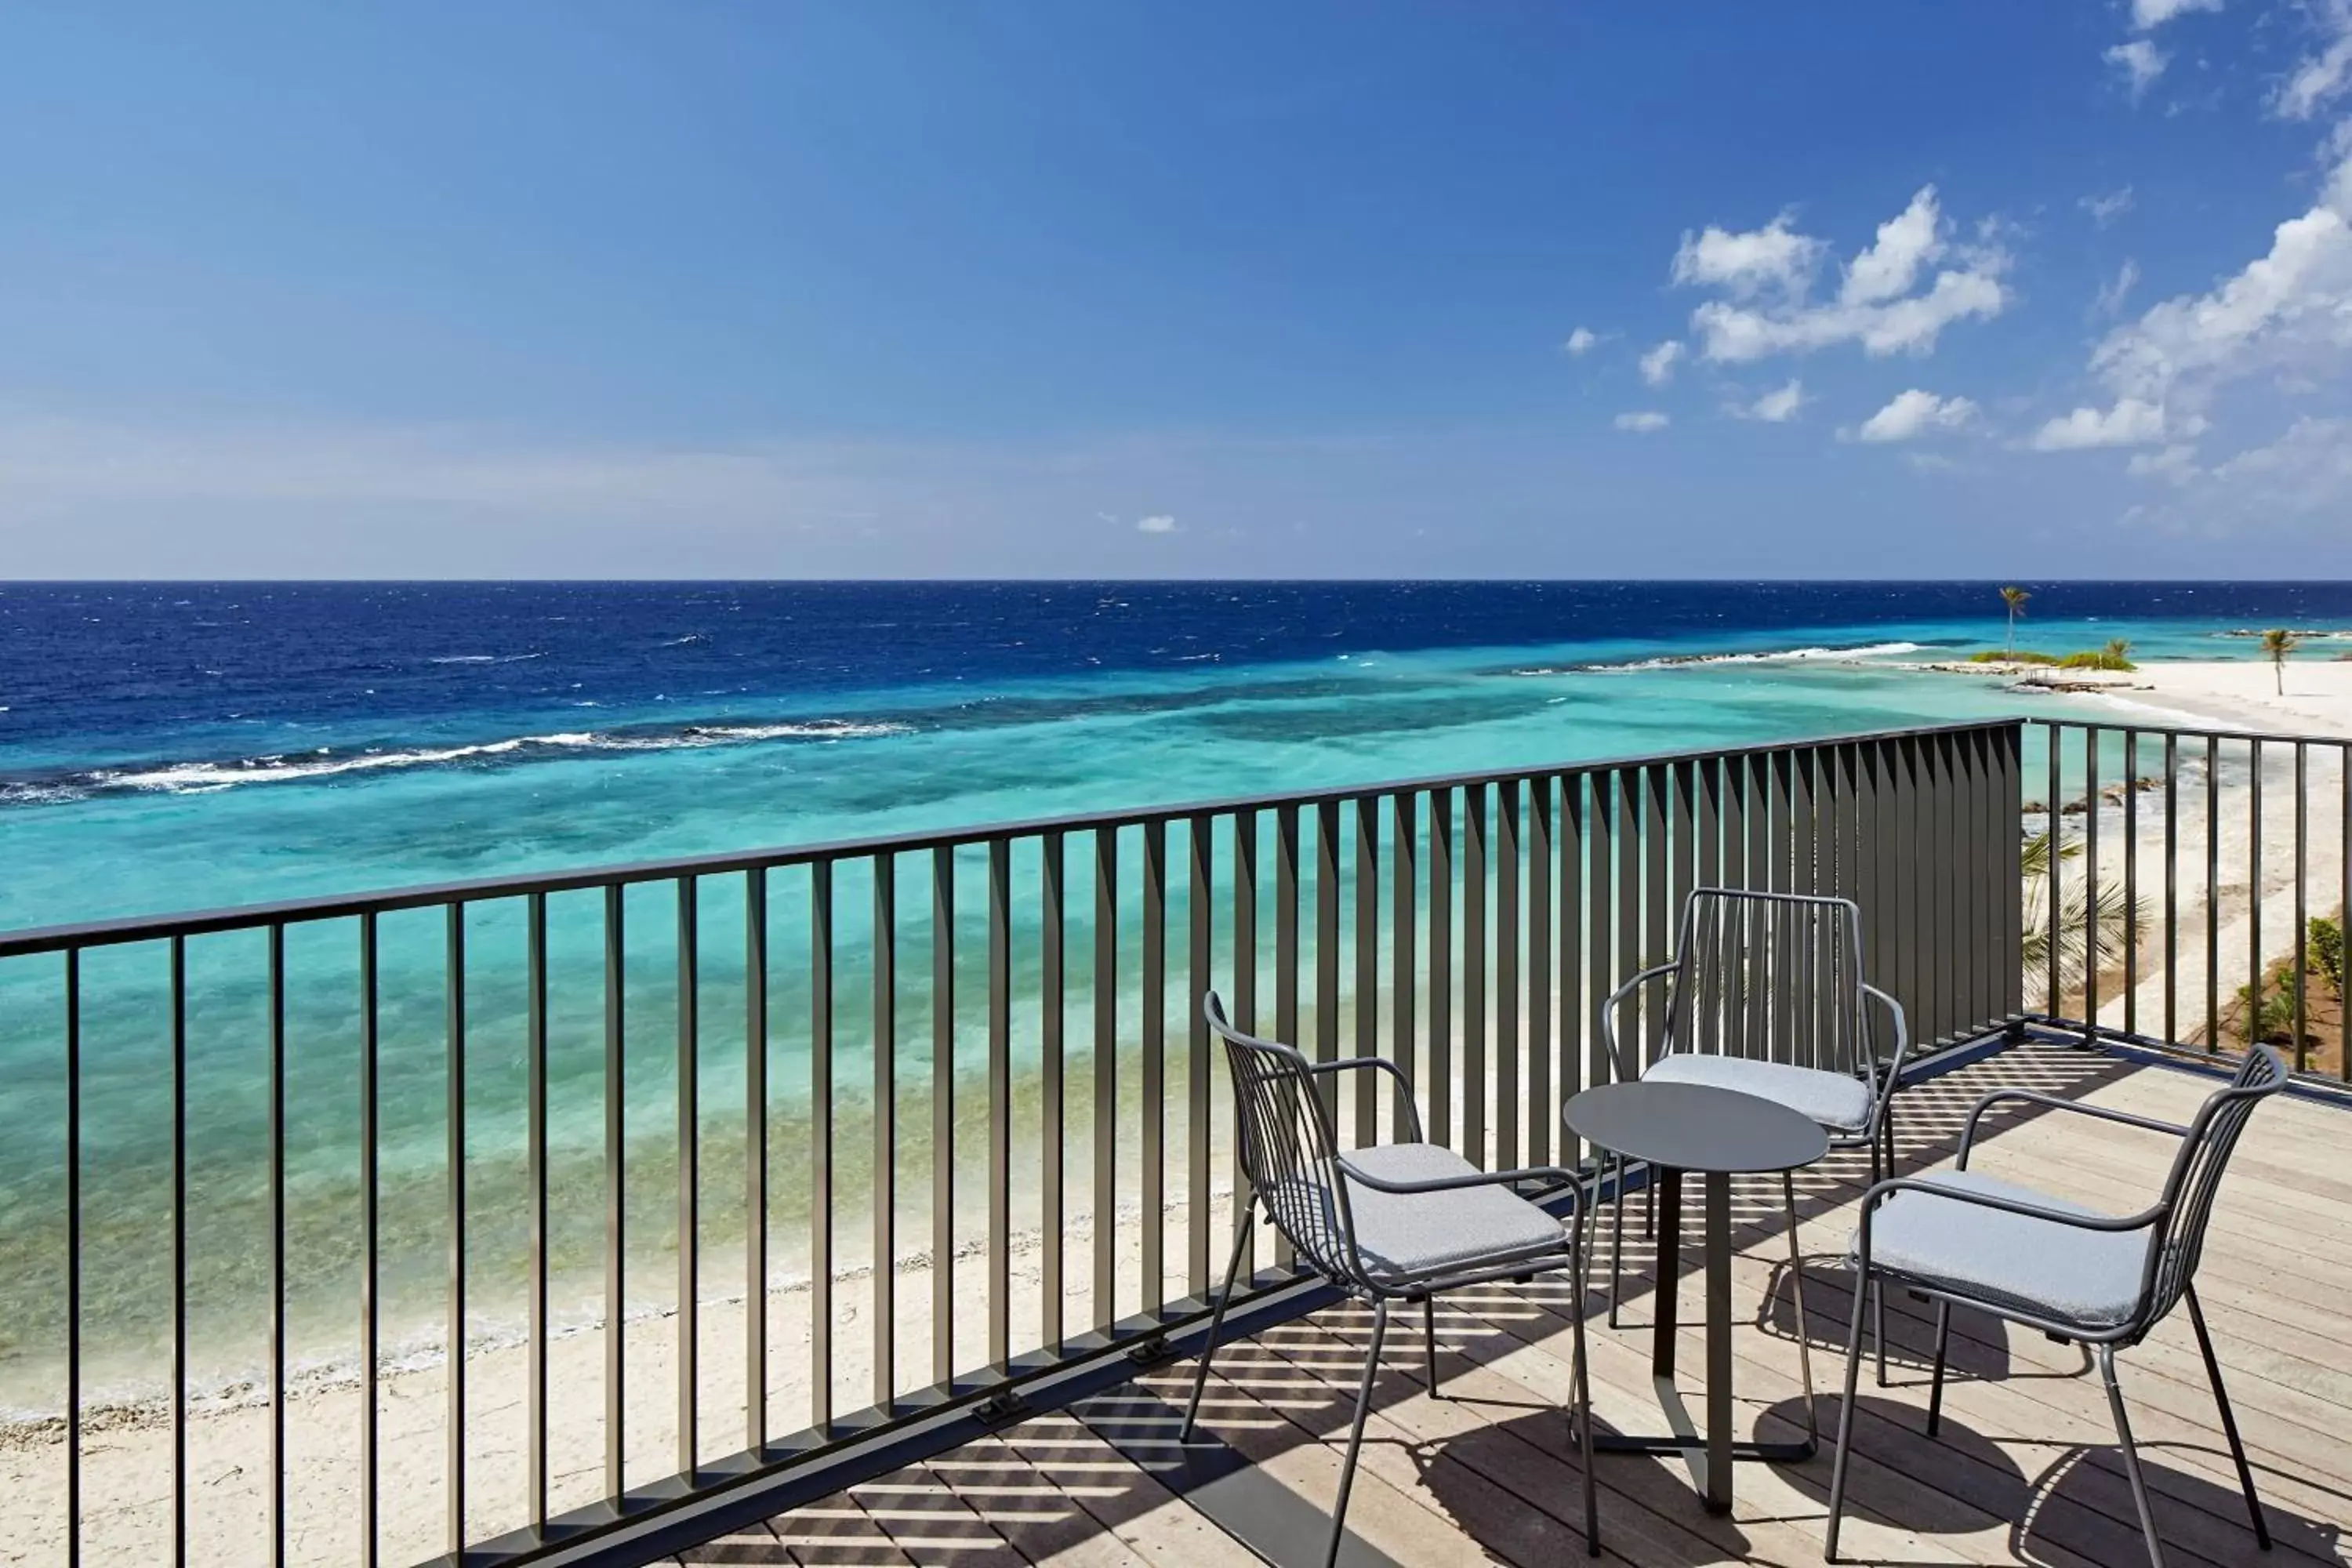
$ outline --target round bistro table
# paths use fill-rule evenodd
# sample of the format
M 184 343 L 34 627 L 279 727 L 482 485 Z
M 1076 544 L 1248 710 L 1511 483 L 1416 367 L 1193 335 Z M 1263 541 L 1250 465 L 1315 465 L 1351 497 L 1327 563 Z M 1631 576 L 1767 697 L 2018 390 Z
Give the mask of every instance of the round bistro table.
M 1727 1512 L 1732 1506 L 1732 1463 L 1735 1459 L 1800 1460 L 1811 1457 L 1818 1440 L 1777 1444 L 1734 1442 L 1730 1282 L 1731 1176 L 1738 1174 L 1785 1173 L 1820 1161 L 1829 1150 L 1823 1129 L 1791 1109 L 1758 1097 L 1712 1086 L 1674 1082 L 1630 1082 L 1596 1087 L 1571 1097 L 1561 1112 L 1568 1130 L 1589 1143 L 1646 1164 L 1660 1186 L 1653 1358 L 1654 1374 L 1670 1385 L 1675 1371 L 1681 1177 L 1685 1172 L 1704 1177 L 1706 1417 L 1704 1436 L 1593 1434 L 1598 1450 L 1654 1454 L 1704 1449 L 1704 1500 L 1710 1512 Z

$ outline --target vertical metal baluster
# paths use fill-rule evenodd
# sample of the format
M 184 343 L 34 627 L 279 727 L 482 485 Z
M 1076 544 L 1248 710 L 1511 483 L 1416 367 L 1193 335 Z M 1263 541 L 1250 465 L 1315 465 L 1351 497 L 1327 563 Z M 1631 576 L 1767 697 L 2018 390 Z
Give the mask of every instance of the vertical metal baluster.
M 1601 1080 L 1587 1079 L 1585 1044 L 1590 1033 L 1584 1005 L 1586 958 L 1584 948 L 1586 780 L 1581 773 L 1569 773 L 1560 778 L 1557 840 L 1559 901 L 1558 947 L 1559 1058 L 1556 1079 L 1558 1093 L 1562 1100 L 1574 1091 Z M 1572 1169 L 1581 1164 L 1582 1153 L 1564 1127 L 1560 1131 L 1559 1163 Z M 1556 1107 L 1538 1107 L 1548 1121 L 1559 1113 Z
M 1011 1051 L 1011 842 L 1001 837 L 988 840 L 988 1361 L 1001 1373 L 1010 1369 L 1011 1126 L 1013 1116 Z
M 618 1508 L 625 1493 L 625 1318 L 626 1314 L 625 1114 L 625 888 L 616 882 L 604 889 L 604 1110 L 606 1204 L 604 1363 L 606 1499 Z
M 2046 984 L 2044 1013 L 2053 1017 L 2061 1016 L 2063 974 L 2061 963 L 2063 852 L 2062 753 L 2064 726 L 2052 722 L 2046 729 L 2048 790 L 2046 806 L 2048 841 L 2046 861 Z
M 1628 969 L 1666 962 L 1669 957 L 1669 924 L 1680 912 L 1668 909 L 1671 893 L 1668 879 L 1669 826 L 1668 770 L 1664 764 L 1652 764 L 1641 773 L 1643 797 L 1641 838 L 1643 869 L 1641 879 L 1643 951 L 1639 963 Z M 1665 1050 L 1666 1007 L 1664 999 L 1654 986 L 1644 1012 L 1649 1059 L 1654 1059 Z
M 270 1270 L 270 1476 L 268 1489 L 271 1568 L 284 1568 L 287 1552 L 287 1473 L 286 1417 L 288 1354 L 286 1219 L 286 1110 L 287 1013 L 284 924 L 274 921 L 268 928 L 271 1267 Z M 77 1082 L 68 1113 L 73 1146 L 68 1152 L 69 1205 L 78 1209 L 79 1108 Z M 69 1408 L 69 1464 L 79 1466 L 70 1441 L 78 1428 L 78 1412 Z M 78 1520 L 69 1539 L 69 1558 L 79 1558 Z M 78 1309 L 79 1257 L 69 1305 Z M 69 1512 L 78 1512 L 78 1499 L 70 1494 L 79 1474 L 69 1480 Z M 78 981 L 69 954 L 69 986 Z M 78 1224 L 78 1215 L 69 1212 L 69 1224 Z M 78 1361 L 78 1342 L 70 1355 Z
M 79 1568 L 81 1562 L 81 1296 L 82 1292 L 80 949 L 69 946 L 64 951 L 65 1066 L 67 1105 L 66 1200 L 67 1260 L 66 1514 L 68 1568 Z M 282 1484 L 272 1494 L 273 1568 L 282 1568 L 284 1531 Z M 279 1119 L 273 1121 L 273 1147 L 281 1152 L 276 1168 L 282 1173 L 282 1078 L 273 1076 L 273 1105 Z M 282 1210 L 273 1211 L 279 1242 L 276 1302 L 283 1303 Z M 283 1410 L 283 1370 L 273 1380 L 273 1410 Z M 282 1439 L 273 1444 L 273 1462 L 279 1479 L 284 1474 Z M 277 1369 L 282 1369 L 282 1337 L 274 1342 Z M 282 1074 L 282 1050 L 273 1057 L 273 1074 Z M 282 1173 L 272 1195 L 282 1205 Z M 282 1310 L 273 1320 L 282 1336 Z M 282 1435 L 282 1415 L 274 1430 Z
M 2127 1036 L 2137 1033 L 2137 993 L 2139 980 L 2138 861 L 2138 731 L 2126 728 L 2124 738 L 2124 787 L 2125 879 L 2124 898 L 2126 925 L 2123 1030 Z
M 1379 797 L 1368 795 L 1355 799 L 1355 903 L 1353 1004 L 1355 1055 L 1361 1058 L 1379 1055 L 1379 855 L 1380 827 Z M 1377 1143 L 1377 1073 L 1359 1070 L 1352 1075 L 1357 1080 L 1355 1104 L 1355 1138 L 1359 1147 Z
M 1997 797 L 2000 803 L 1997 906 L 2002 940 L 1999 950 L 2004 956 L 1999 993 L 2004 1016 L 2021 1015 L 2024 1007 L 2024 974 L 2021 955 L 2023 939 L 2022 856 L 2023 723 L 2013 721 L 2000 732 L 1996 747 Z
M 1600 1006 L 1630 971 L 1619 972 L 1614 949 L 1612 869 L 1616 859 L 1613 847 L 1616 832 L 1615 815 L 1622 791 L 1614 772 L 1589 774 L 1589 832 L 1591 842 L 1589 864 L 1587 940 L 1589 950 L 1587 967 L 1591 977 L 1589 997 L 1593 1005 Z M 1586 1082 L 1595 1087 L 1617 1079 L 1617 1065 L 1608 1054 L 1602 1031 L 1597 1027 L 1587 1032 Z
M 2179 1042 L 2178 1016 L 2178 897 L 2179 736 L 2168 730 L 2163 736 L 2164 797 L 2164 903 L 2165 980 L 2163 1038 L 2168 1043 Z
M 1520 1053 L 1520 781 L 1502 780 L 1496 786 L 1494 856 L 1496 877 L 1495 905 L 1495 1122 L 1496 1159 L 1498 1169 L 1519 1167 Z
M 1429 903 L 1427 1028 L 1429 1069 L 1424 1095 L 1429 1110 L 1427 1131 L 1430 1141 L 1443 1147 L 1454 1147 L 1452 919 L 1453 899 L 1453 791 L 1444 787 L 1429 791 L 1428 863 Z
M 362 1480 L 360 1500 L 360 1559 L 362 1568 L 373 1568 L 378 1560 L 380 1466 L 378 1449 L 379 1416 L 379 1121 L 380 1047 L 376 912 L 368 910 L 360 915 L 361 1046 L 360 1112 L 361 1251 L 362 1255 L 361 1333 L 362 1401 L 359 1463 Z
M 1527 982 L 1528 1029 L 1528 1089 L 1526 1098 L 1526 1158 L 1532 1163 L 1550 1163 L 1553 1118 L 1558 1114 L 1553 1088 L 1552 978 L 1554 780 L 1547 776 L 1530 782 L 1528 802 Z
M 1116 1292 L 1118 1169 L 1118 974 L 1117 828 L 1102 827 L 1094 831 L 1094 962 L 1091 989 L 1094 1025 L 1092 1059 L 1093 1113 L 1092 1198 L 1093 1263 L 1091 1287 L 1094 1329 L 1107 1335 L 1118 1318 Z
M 2242 1029 L 2249 1048 L 2255 1042 L 2263 977 L 2261 925 L 2263 801 L 2262 742 L 2256 738 L 2248 742 L 2250 777 L 2250 830 L 2247 853 L 2249 929 L 2248 933 L 2249 999 Z
M 677 1037 L 676 1136 L 678 1152 L 677 1183 L 677 1470 L 691 1482 L 698 1468 L 698 1193 L 699 1179 L 698 1032 L 698 879 L 688 875 L 677 879 Z
M 465 904 L 457 901 L 446 907 L 446 1116 L 449 1240 L 448 1244 L 447 1360 L 445 1450 L 448 1550 L 460 1562 L 467 1541 L 465 1317 L 466 1313 L 466 980 Z
M 1798 993 L 1792 982 L 1798 972 L 1799 921 L 1790 909 L 1767 910 L 1774 971 L 1762 1020 L 1769 1058 L 1793 1064 Z M 1797 837 L 1795 793 L 1798 784 L 1794 754 L 1785 750 L 1769 753 L 1771 885 L 1776 891 L 1798 891 L 1793 857 Z
M 2352 933 L 2352 744 L 2338 748 L 2340 803 L 2339 807 L 2339 902 L 2337 911 L 2340 931 Z M 2346 1027 L 2344 999 L 2346 985 L 2343 962 L 2340 957 L 2337 984 L 2339 1020 L 2339 1077 L 2352 1082 L 2352 1030 Z
M 1167 824 L 1157 817 L 1143 826 L 1143 866 L 1141 963 L 1141 1205 L 1143 1215 L 1140 1252 L 1142 1307 L 1157 1314 L 1167 1300 L 1165 1239 L 1167 1224 L 1166 1181 L 1166 956 Z
M 745 1447 L 754 1458 L 763 1457 L 768 1439 L 767 1390 L 768 1280 L 768 1087 L 769 1016 L 767 898 L 769 871 L 765 867 L 753 867 L 745 873 Z
M 1420 910 L 1417 860 L 1420 837 L 1417 793 L 1407 790 L 1398 792 L 1391 800 L 1391 990 L 1390 1007 L 1392 1056 L 1407 1082 L 1418 1088 L 1416 1031 Z M 1398 1087 L 1391 1110 L 1392 1135 L 1402 1138 L 1408 1121 L 1405 1088 Z
M 1339 835 L 1340 804 L 1335 799 L 1316 804 L 1315 914 L 1315 1032 L 1317 1058 L 1325 1062 L 1338 1059 L 1339 1026 Z M 1325 1100 L 1336 1137 L 1341 1124 L 1338 1103 L 1339 1084 L 1336 1075 L 1327 1074 Z
M 549 1389 L 549 1292 L 548 1052 L 549 1041 L 546 894 L 535 891 L 526 899 L 526 1152 L 530 1212 L 530 1280 L 528 1286 L 527 1449 L 527 1500 L 530 1527 L 543 1536 L 549 1515 L 548 1393 Z
M 1060 830 L 1044 833 L 1042 843 L 1041 1106 L 1043 1134 L 1041 1166 L 1041 1332 L 1045 1352 L 1058 1355 L 1064 1344 L 1065 1302 L 1065 1079 L 1064 1042 L 1066 1001 L 1065 970 L 1065 837 Z
M 835 906 L 833 861 L 820 858 L 810 863 L 810 1263 L 811 1427 L 821 1437 L 830 1434 L 834 1415 L 833 1352 L 835 1260 L 834 1199 Z
M 2307 1048 L 2305 1038 L 2308 913 L 2305 889 L 2308 849 L 2307 801 L 2307 744 L 2298 739 L 2294 747 L 2294 1060 L 2297 1072 L 2306 1070 Z
M 2083 1021 L 2084 1044 L 2094 1043 L 2097 1035 L 2098 974 L 2101 954 L 2099 922 L 2103 891 L 2100 877 L 2100 822 L 2102 799 L 2100 788 L 2099 745 L 2103 727 L 2088 723 L 2084 726 L 2084 749 L 2085 852 L 2084 864 L 2085 912 L 2084 919 Z
M 872 919 L 872 1118 L 871 1121 L 873 1330 L 872 1405 L 887 1417 L 895 1413 L 897 1381 L 895 1332 L 896 1323 L 896 965 L 897 949 L 896 855 L 886 850 L 873 856 Z
M 1487 963 L 1488 875 L 1486 785 L 1475 784 L 1463 790 L 1464 814 L 1461 903 L 1464 918 L 1462 1062 L 1460 1079 L 1462 1100 L 1462 1150 L 1473 1164 L 1484 1169 L 1492 1164 L 1487 1144 L 1488 1058 Z
M 1938 1044 L 1950 1039 L 1963 1019 L 1958 1007 L 1954 956 L 1960 944 L 1955 921 L 1957 910 L 1954 870 L 1962 864 L 1954 840 L 1957 800 L 1952 736 L 1937 733 L 1923 739 L 1923 752 L 1931 784 L 1926 800 L 1930 815 L 1927 837 L 1932 866 L 1927 922 L 1931 953 L 1936 1029 L 1932 1039 Z
M 955 862 L 953 847 L 941 844 L 932 851 L 931 1099 L 931 1382 L 942 1390 L 951 1387 L 954 1374 L 955 1194 L 955 1048 L 956 1019 Z
M 1652 963 L 1662 961 L 1643 947 L 1641 919 L 1643 890 L 1641 858 L 1647 825 L 1643 813 L 1641 769 L 1627 769 L 1616 773 L 1620 804 L 1615 839 L 1618 857 L 1616 889 L 1618 896 L 1616 939 L 1618 956 L 1610 984 L 1612 988 Z M 1620 1017 L 1621 1039 L 1631 1041 L 1640 1067 L 1646 1068 L 1655 1056 L 1643 1031 L 1643 1019 L 1656 1012 L 1650 996 L 1638 994 L 1631 1000 L 1634 1015 L 1630 1020 Z
M 187 1458 L 188 1342 L 186 1217 L 188 1185 L 186 1123 L 187 1054 L 185 937 L 174 935 L 170 941 L 173 1219 L 171 1248 L 173 1284 L 173 1394 L 171 1423 L 173 1458 L 173 1559 L 183 1568 L 187 1560 L 189 1499 Z
M 1188 988 L 1184 996 L 1187 1055 L 1186 1197 L 1187 1210 L 1187 1294 L 1193 1300 L 1206 1300 L 1210 1289 L 1212 1180 L 1210 1159 L 1213 1108 L 1209 1034 L 1202 1002 L 1213 981 L 1213 821 L 1206 815 L 1195 815 L 1187 823 Z
M 1298 918 L 1299 819 L 1297 806 L 1286 805 L 1276 807 L 1276 861 L 1275 1037 L 1294 1047 L 1300 1046 L 1298 975 L 1300 953 Z M 1288 1238 L 1277 1228 L 1275 1233 L 1274 1259 L 1276 1268 L 1287 1269 L 1294 1259 Z M 1331 1090 L 1328 1082 L 1317 1088 L 1328 1105 Z
M 2210 733 L 2206 738 L 2206 884 L 2205 892 L 2206 958 L 2206 1040 L 2209 1052 L 2220 1051 L 2219 999 L 2219 879 L 2220 835 L 2219 739 Z
M 1241 1033 L 1256 1034 L 1258 874 L 1258 827 L 1255 809 L 1236 809 L 1233 818 L 1233 1010 L 1230 1019 Z M 1233 1226 L 1246 1226 L 1255 1199 L 1241 1158 L 1239 1127 L 1230 1141 Z M 1254 1235 L 1237 1244 L 1240 1259 L 1238 1280 L 1245 1285 L 1254 1280 L 1256 1262 Z

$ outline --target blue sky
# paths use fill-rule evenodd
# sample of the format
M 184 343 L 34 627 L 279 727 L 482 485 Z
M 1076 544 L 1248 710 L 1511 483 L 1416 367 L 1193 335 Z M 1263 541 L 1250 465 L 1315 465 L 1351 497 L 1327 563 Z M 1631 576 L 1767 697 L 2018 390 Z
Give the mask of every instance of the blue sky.
M 7 575 L 2352 575 L 2352 0 L 1981 0 L 1967 5 L 422 5 L 16 8 L 0 25 L 0 565 Z

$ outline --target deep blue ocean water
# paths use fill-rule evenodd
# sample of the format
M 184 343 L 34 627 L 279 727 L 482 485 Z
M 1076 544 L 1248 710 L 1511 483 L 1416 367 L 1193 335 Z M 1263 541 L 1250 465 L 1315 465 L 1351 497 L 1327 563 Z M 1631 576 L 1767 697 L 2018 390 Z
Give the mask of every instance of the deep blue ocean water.
M 1998 684 L 1904 668 L 2002 643 L 2002 607 L 1991 584 L 110 584 L 0 587 L 0 929 L 928 827 L 2011 713 L 2032 705 Z M 147 1389 L 167 1313 L 154 1203 L 171 1182 L 159 948 L 93 956 L 85 967 L 86 1325 L 100 1391 Z M 267 1142 L 257 942 L 224 938 L 190 944 L 192 1311 L 206 1327 L 200 1376 L 219 1382 L 248 1371 L 257 1344 Z M 63 1089 L 55 960 L 0 965 L 0 1406 L 37 1407 L 53 1395 L 61 1285 Z M 321 1364 L 349 1354 L 357 1055 L 352 931 L 325 926 L 289 937 L 298 1339 Z M 422 1337 L 444 1247 L 441 929 L 425 916 L 384 922 L 384 1265 L 395 1326 L 410 1284 Z M 2352 626 L 2352 584 L 2036 584 L 2019 645 L 2061 651 L 2126 637 L 2140 657 L 2246 657 L 2233 629 Z M 519 935 L 511 910 L 485 910 L 470 933 L 469 1219 L 485 1333 L 503 1321 L 498 1271 L 520 1247 Z M 552 1254 L 560 1270 L 589 1269 L 600 1246 L 601 1021 L 593 909 L 554 910 Z M 675 1037 L 669 908 L 632 900 L 630 1120 L 641 1237 L 659 1294 Z M 705 1091 L 716 1107 L 740 1080 L 740 910 L 708 910 Z M 780 1129 L 807 1081 L 797 968 L 778 976 L 772 1045 Z M 706 1153 L 715 1225 L 724 1226 L 740 1131 L 718 1121 Z M 844 931 L 844 1038 L 859 1036 L 856 931 Z M 778 1215 L 791 1217 L 797 1144 L 776 1149 Z M 927 1038 L 927 1015 L 910 1002 L 902 1037 Z M 802 940 L 780 902 L 777 952 Z M 1015 1006 L 1024 1040 L 1034 1039 L 1034 994 Z

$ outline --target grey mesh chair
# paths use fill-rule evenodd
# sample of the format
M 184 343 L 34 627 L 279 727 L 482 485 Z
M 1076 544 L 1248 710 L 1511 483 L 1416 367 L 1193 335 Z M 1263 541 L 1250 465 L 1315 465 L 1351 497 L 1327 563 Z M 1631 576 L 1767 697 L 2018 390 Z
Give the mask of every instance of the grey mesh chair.
M 2152 1567 L 2164 1568 L 2164 1558 L 2115 1369 L 2115 1352 L 2139 1342 L 2185 1298 L 2258 1542 L 2266 1551 L 2272 1542 L 2193 1283 L 2212 1205 L 2229 1158 L 2256 1103 L 2285 1087 L 2287 1071 L 2275 1051 L 2256 1046 L 2230 1086 L 2210 1095 L 2187 1127 L 2022 1089 L 1999 1089 L 1980 1100 L 1966 1123 L 1954 1171 L 1878 1183 L 1865 1196 L 1852 1254 L 1857 1279 L 1887 1279 L 1936 1304 L 1936 1342 L 1927 1430 L 1937 1432 L 1951 1307 L 1968 1306 L 2095 1350 Z M 1987 1109 L 2020 1100 L 2177 1138 L 2179 1148 L 2158 1200 L 2138 1214 L 2116 1217 L 1968 1170 L 1969 1152 Z M 1862 1330 L 1861 1291 L 1857 1290 L 1830 1500 L 1825 1554 L 1835 1563 Z
M 1192 1440 L 1211 1362 L 1234 1290 L 1235 1273 L 1260 1207 L 1302 1261 L 1374 1311 L 1370 1341 L 1361 1373 L 1325 1563 L 1335 1563 L 1391 1302 L 1422 1303 L 1428 1386 L 1438 1394 L 1433 1300 L 1440 1291 L 1567 1268 L 1580 1287 L 1573 1320 L 1571 1421 L 1580 1444 L 1586 1536 L 1591 1554 L 1600 1554 L 1581 1296 L 1581 1214 L 1569 1225 L 1510 1190 L 1515 1183 L 1541 1182 L 1582 1195 L 1575 1174 L 1551 1166 L 1483 1173 L 1452 1150 L 1424 1142 L 1409 1080 L 1391 1061 L 1369 1057 L 1311 1063 L 1293 1047 L 1242 1033 L 1231 1026 L 1216 994 L 1203 997 L 1205 1019 L 1223 1043 L 1235 1093 L 1238 1152 L 1251 1188 L 1247 1207 L 1236 1215 L 1234 1244 L 1179 1435 L 1180 1443 Z M 1405 1142 L 1341 1152 L 1317 1080 L 1353 1069 L 1385 1072 L 1398 1082 Z
M 1700 888 L 1685 900 L 1673 960 L 1631 976 L 1601 1005 L 1600 1022 L 1612 1069 L 1624 1080 L 1706 1083 L 1785 1104 L 1822 1127 L 1833 1150 L 1868 1149 L 1873 1184 L 1892 1173 L 1894 1156 L 1893 1098 L 1909 1047 L 1904 1012 L 1896 1001 L 1864 980 L 1860 910 L 1845 898 Z M 1661 981 L 1666 989 L 1661 1008 L 1654 1014 L 1646 1061 L 1642 1041 L 1619 1032 L 1620 1011 L 1647 985 Z M 1609 1322 L 1617 1328 L 1622 1258 L 1624 1160 L 1615 1164 Z M 1790 1233 L 1791 1268 L 1800 1266 L 1793 1178 L 1784 1173 L 1781 1183 Z M 1871 1016 L 1874 1005 L 1885 1014 L 1892 1048 L 1883 1055 Z M 1801 1279 L 1797 1291 L 1799 1343 L 1805 1342 Z M 1885 1380 L 1883 1332 L 1878 1341 L 1880 1382 Z M 1809 1422 L 1813 1404 L 1808 1357 L 1806 1371 Z

